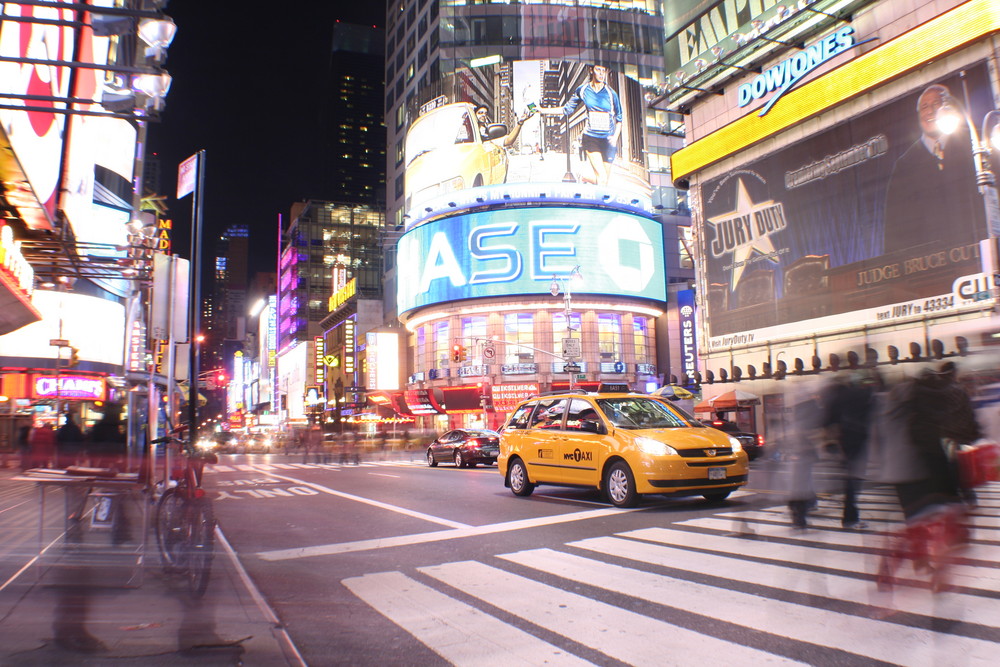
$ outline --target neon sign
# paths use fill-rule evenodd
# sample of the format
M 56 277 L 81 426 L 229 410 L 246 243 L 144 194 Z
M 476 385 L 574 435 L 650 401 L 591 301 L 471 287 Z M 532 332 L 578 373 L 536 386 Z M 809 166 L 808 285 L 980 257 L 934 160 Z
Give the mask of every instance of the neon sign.
M 103 378 L 97 377 L 66 375 L 59 376 L 34 376 L 32 384 L 33 398 L 45 399 L 57 397 L 71 399 L 105 400 L 105 382 Z
M 769 68 L 749 82 L 740 86 L 738 90 L 738 106 L 742 108 L 772 92 L 778 91 L 761 109 L 758 116 L 764 116 L 779 98 L 808 74 L 831 59 L 856 45 L 854 38 L 854 27 L 845 26 L 792 56 Z
M 14 278 L 25 296 L 29 296 L 33 293 L 34 277 L 34 272 L 32 267 L 24 258 L 21 252 L 21 241 L 14 241 L 13 232 L 10 226 L 0 223 L 0 268 Z

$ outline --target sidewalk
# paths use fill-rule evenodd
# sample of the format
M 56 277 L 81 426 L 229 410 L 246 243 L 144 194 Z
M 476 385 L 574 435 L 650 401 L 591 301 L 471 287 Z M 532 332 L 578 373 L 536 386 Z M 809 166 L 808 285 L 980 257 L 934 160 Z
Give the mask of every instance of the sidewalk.
M 11 520 L 12 511 L 4 517 L 4 542 L 17 547 L 18 563 L 8 562 L 4 580 L 0 581 L 0 665 L 166 665 L 189 664 L 220 665 L 303 665 L 269 611 L 263 605 L 221 533 L 217 534 L 212 576 L 204 598 L 192 599 L 183 580 L 163 574 L 151 529 L 143 555 L 141 541 L 102 551 L 68 549 L 60 540 L 45 552 L 41 567 L 37 563 L 15 575 L 16 569 L 38 551 L 38 503 L 19 519 Z M 50 541 L 50 527 L 61 525 L 62 500 L 46 503 L 44 542 Z M 27 485 L 37 495 L 32 482 L 11 481 L 19 471 L 0 467 L 0 486 Z M 61 628 L 62 641 L 56 642 L 56 627 Z

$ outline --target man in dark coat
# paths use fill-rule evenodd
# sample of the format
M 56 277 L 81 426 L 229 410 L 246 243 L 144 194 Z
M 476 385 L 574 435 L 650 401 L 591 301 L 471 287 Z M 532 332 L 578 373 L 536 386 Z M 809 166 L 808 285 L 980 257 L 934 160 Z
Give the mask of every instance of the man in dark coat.
M 58 467 L 63 468 L 76 464 L 85 455 L 85 440 L 84 433 L 76 422 L 72 413 L 66 412 L 64 424 L 56 431 Z

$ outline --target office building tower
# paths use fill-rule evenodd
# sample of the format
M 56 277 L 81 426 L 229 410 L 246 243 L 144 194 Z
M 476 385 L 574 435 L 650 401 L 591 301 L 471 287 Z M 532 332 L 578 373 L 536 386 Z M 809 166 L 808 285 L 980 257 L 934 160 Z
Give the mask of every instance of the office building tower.
M 386 311 L 400 319 L 409 333 L 410 375 L 401 399 L 389 396 L 400 412 L 434 428 L 480 425 L 496 426 L 519 396 L 533 392 L 570 387 L 636 389 L 660 383 L 670 370 L 659 367 L 657 320 L 664 314 L 668 282 L 689 281 L 694 273 L 680 252 L 681 231 L 691 220 L 678 214 L 680 197 L 667 172 L 669 153 L 681 145 L 681 138 L 663 133 L 672 116 L 647 104 L 664 83 L 663 15 L 659 1 L 505 4 L 459 4 L 445 1 L 391 0 L 387 5 L 386 69 L 387 217 L 393 232 L 386 249 Z

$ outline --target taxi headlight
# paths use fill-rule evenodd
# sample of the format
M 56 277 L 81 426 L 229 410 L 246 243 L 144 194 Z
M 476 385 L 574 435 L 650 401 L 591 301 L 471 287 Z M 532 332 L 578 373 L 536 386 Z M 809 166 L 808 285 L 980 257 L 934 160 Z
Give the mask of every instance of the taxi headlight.
M 677 455 L 677 451 L 673 448 L 666 444 L 648 437 L 640 436 L 635 439 L 635 443 L 639 450 L 646 454 L 654 456 L 658 456 Z
M 734 453 L 738 452 L 743 451 L 742 445 L 739 440 L 732 436 L 728 436 L 729 441 L 731 446 Z

